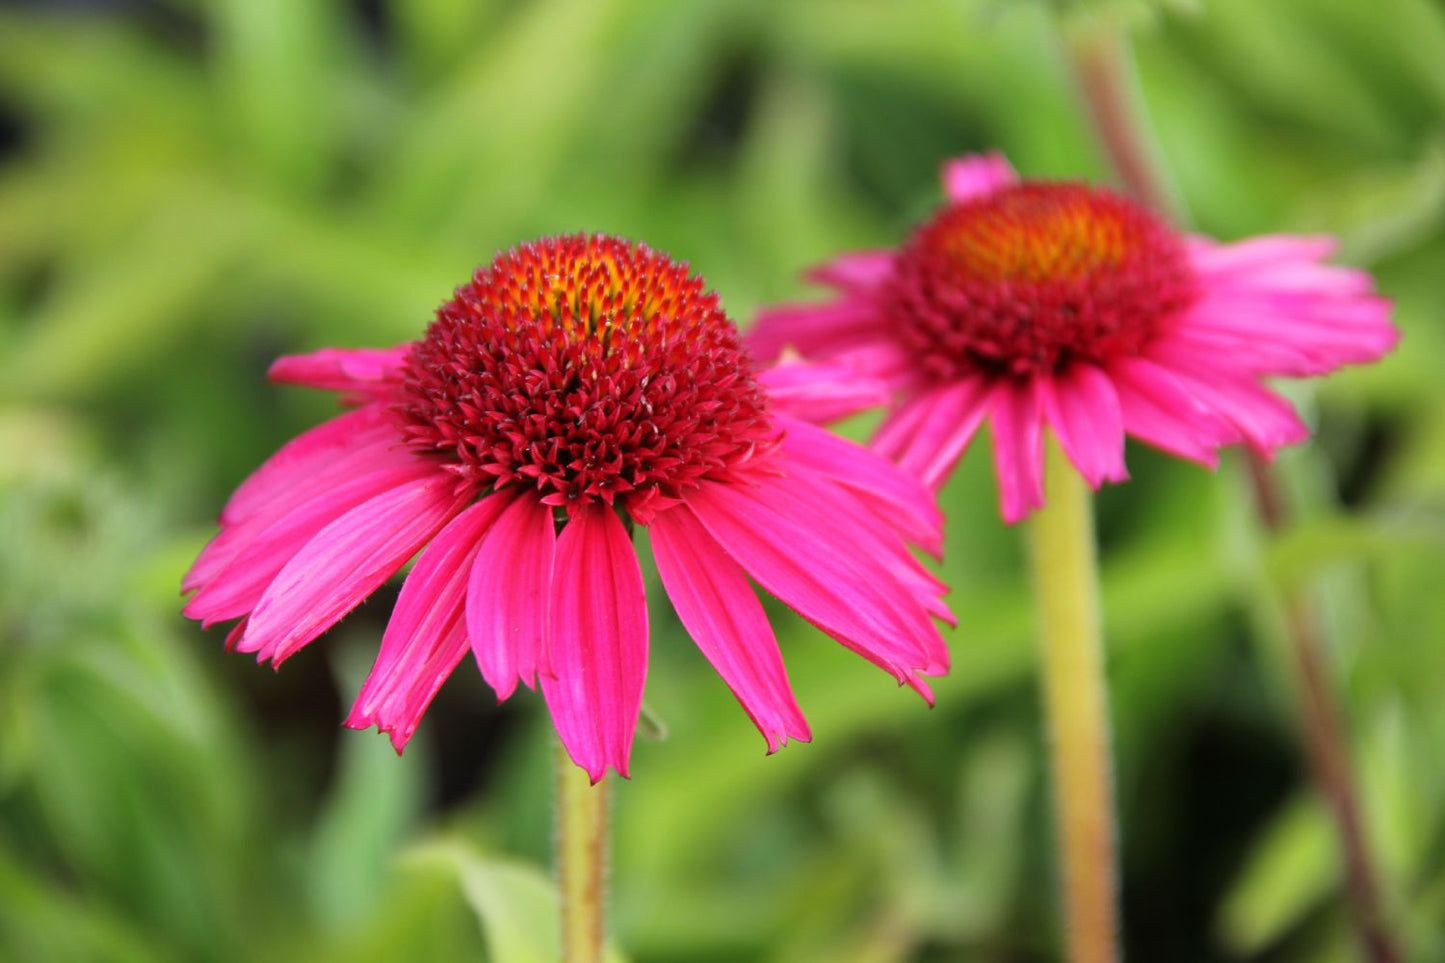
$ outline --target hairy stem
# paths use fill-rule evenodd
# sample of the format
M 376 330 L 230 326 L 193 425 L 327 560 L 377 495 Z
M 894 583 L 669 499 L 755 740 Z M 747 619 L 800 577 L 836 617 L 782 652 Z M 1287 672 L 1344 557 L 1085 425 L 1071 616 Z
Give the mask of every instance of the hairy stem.
M 575 765 L 559 742 L 555 754 L 557 823 L 557 863 L 562 915 L 562 960 L 566 963 L 602 963 L 604 943 L 608 833 L 608 800 L 606 784 L 592 785 L 586 773 Z
M 1100 620 L 1091 494 L 1085 483 L 1052 441 L 1047 456 L 1048 503 L 1029 523 L 1034 591 L 1039 622 L 1043 683 L 1050 739 L 1050 757 L 1066 923 L 1066 938 L 1070 963 L 1110 963 L 1118 959 L 1117 865 L 1108 698 Z

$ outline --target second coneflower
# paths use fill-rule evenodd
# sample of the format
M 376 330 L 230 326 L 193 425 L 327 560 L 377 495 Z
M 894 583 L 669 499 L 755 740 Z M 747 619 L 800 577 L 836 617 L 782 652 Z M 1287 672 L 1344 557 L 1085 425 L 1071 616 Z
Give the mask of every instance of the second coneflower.
M 1003 518 L 1011 524 L 1035 513 L 1029 529 L 1065 913 L 1061 933 L 1073 963 L 1107 963 L 1118 958 L 1117 874 L 1107 699 L 1089 488 L 1126 478 L 1124 447 L 1127 434 L 1182 457 L 1212 465 L 1222 445 L 1242 441 L 1265 455 L 1308 434 L 1292 407 L 1262 384 L 1267 375 L 1306 376 L 1381 357 L 1398 337 L 1367 274 L 1321 263 L 1334 247 L 1328 238 L 1274 236 L 1227 245 L 1180 234 L 1147 209 L 1109 191 L 1080 184 L 1021 181 L 997 154 L 952 161 L 943 172 L 949 202 L 897 249 L 846 255 L 814 271 L 812 277 L 837 291 L 831 300 L 764 311 L 749 338 L 764 359 L 789 350 L 851 368 L 892 388 L 897 400 L 872 444 L 930 485 L 940 486 L 984 422 L 990 422 Z
M 1268 236 L 1227 244 L 1178 233 L 1149 210 L 1110 191 L 1075 183 L 1021 181 L 1001 155 L 964 157 L 945 166 L 943 179 L 949 202 L 899 249 L 849 254 L 812 271 L 813 278 L 838 292 L 830 301 L 778 307 L 763 313 L 748 338 L 756 354 L 766 359 L 791 346 L 807 358 L 847 360 L 858 371 L 886 381 L 899 393 L 899 403 L 877 434 L 873 445 L 930 484 L 940 485 L 985 420 L 991 425 L 1003 517 L 1013 523 L 1043 504 L 1043 428 L 1048 425 L 1074 466 L 1092 486 L 1125 479 L 1125 434 L 1187 459 L 1213 465 L 1220 446 L 1243 441 L 1265 454 L 1308 435 L 1290 404 L 1260 383 L 1265 376 L 1308 376 L 1381 357 L 1398 339 L 1385 304 L 1363 272 L 1322 263 L 1335 246 L 1329 237 Z

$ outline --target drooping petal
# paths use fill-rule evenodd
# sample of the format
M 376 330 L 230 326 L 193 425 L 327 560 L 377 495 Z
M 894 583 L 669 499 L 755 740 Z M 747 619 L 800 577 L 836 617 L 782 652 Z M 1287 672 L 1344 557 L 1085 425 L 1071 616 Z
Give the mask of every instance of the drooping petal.
M 512 499 L 485 538 L 471 572 L 466 605 L 466 620 L 472 648 L 483 676 L 502 702 L 513 693 L 519 679 L 529 687 L 535 685 L 535 675 L 547 646 L 556 537 L 552 509 L 530 492 Z
M 595 784 L 610 766 L 626 777 L 646 676 L 648 621 L 643 583 L 637 558 L 621 520 L 606 506 L 590 503 L 573 514 L 557 540 L 552 602 L 553 608 L 552 637 L 539 683 L 562 742 L 574 762 L 586 770 Z
M 1169 370 L 1145 358 L 1128 358 L 1114 362 L 1108 372 L 1117 392 L 1126 432 L 1169 453 L 1213 467 L 1217 464 L 1219 447 L 1240 439 L 1237 429 L 1219 417 L 1189 392 Z
M 893 251 L 885 249 L 845 253 L 804 273 L 808 280 L 840 289 L 856 291 L 871 291 L 888 280 L 892 274 L 895 256 Z
M 1070 460 L 1095 490 L 1105 481 L 1117 482 L 1126 480 L 1128 475 L 1124 460 L 1125 437 L 1122 411 L 1113 384 L 1105 373 L 1093 364 L 1077 362 L 1060 375 L 1039 382 L 1044 414 Z
M 354 473 L 356 463 L 367 464 L 377 451 L 396 447 L 399 436 L 387 411 L 382 406 L 367 406 L 343 414 L 307 431 L 288 442 L 241 483 L 222 509 L 220 520 L 223 526 L 239 522 L 278 498 L 284 497 L 295 503 L 329 487 L 338 479 Z
M 995 387 L 991 402 L 991 426 L 993 435 L 995 462 L 1003 519 L 1013 525 L 1044 504 L 1043 478 L 1042 419 L 1036 382 L 1002 382 Z
M 280 663 L 328 629 L 390 577 L 458 511 L 459 504 L 452 475 L 434 471 L 428 476 L 409 481 L 364 503 L 327 525 L 287 562 L 267 588 L 250 617 L 247 630 L 237 647 L 240 652 L 258 652 L 258 659 Z
M 808 742 L 811 732 L 794 698 L 772 627 L 744 573 L 711 537 L 685 504 L 658 515 L 649 528 L 656 564 L 664 586 L 682 622 L 697 645 L 726 682 L 766 740 L 771 754 L 790 738 Z
M 814 423 L 825 424 L 873 407 L 887 405 L 891 396 L 888 386 L 879 380 L 869 377 L 847 364 L 835 362 L 810 363 L 784 362 L 759 372 L 758 380 L 768 394 L 774 409 Z
M 785 479 L 781 484 L 794 506 L 809 509 L 797 513 L 802 525 L 813 530 L 813 541 L 822 544 L 838 539 L 837 519 L 849 519 L 847 536 L 854 556 L 863 560 L 863 567 L 875 569 L 870 580 L 886 589 L 884 595 L 899 626 L 904 626 L 918 648 L 929 656 L 923 671 L 932 672 L 945 671 L 950 658 L 939 630 L 928 615 L 955 626 L 958 621 L 942 599 L 949 588 L 920 562 L 895 525 L 874 512 L 855 491 L 789 457 L 785 450 L 780 461 Z M 769 493 L 769 500 L 781 503 L 780 495 Z
M 1247 378 L 1231 377 L 1224 373 L 1205 369 L 1179 378 L 1191 394 L 1217 414 L 1230 422 L 1249 445 L 1259 453 L 1269 457 L 1279 447 L 1304 441 L 1309 437 L 1309 429 L 1300 419 L 1292 406 L 1284 399 Z
M 968 155 L 947 161 L 943 166 L 941 176 L 946 195 L 955 204 L 973 199 L 1014 183 L 1019 179 L 1016 172 L 1001 152 L 994 151 L 989 153 Z
M 988 411 L 990 385 L 984 378 L 973 378 L 924 392 L 905 402 L 881 426 L 870 444 L 873 448 L 934 489 L 940 487 L 971 441 Z
M 835 300 L 810 304 L 783 305 L 760 312 L 754 324 L 745 334 L 745 342 L 755 358 L 762 362 L 772 362 L 790 350 L 809 358 L 825 359 L 850 349 L 866 345 L 885 336 L 877 307 L 869 298 L 847 294 Z
M 310 496 L 294 505 L 289 494 L 277 498 L 239 523 L 226 527 L 203 551 L 186 583 L 199 589 L 183 609 L 187 617 L 201 619 L 205 625 L 238 617 L 255 609 L 265 590 L 289 560 L 326 527 L 357 506 L 409 482 L 435 476 L 435 467 L 400 450 L 376 450 L 373 464 L 355 463 L 356 476 L 341 480 L 333 478 L 331 487 L 317 491 L 309 482 L 297 484 L 297 494 Z
M 1186 364 L 1189 357 L 1226 357 L 1237 370 L 1263 374 L 1307 376 L 1325 373 L 1347 364 L 1372 362 L 1390 351 L 1399 340 L 1399 332 L 1390 321 L 1390 302 L 1372 295 L 1337 298 L 1215 291 L 1180 317 L 1176 326 L 1152 346 L 1148 354 L 1171 366 Z
M 710 534 L 761 586 L 838 640 L 904 682 L 933 662 L 933 655 L 918 638 L 917 626 L 898 616 L 896 607 L 910 600 L 910 594 L 885 568 L 850 550 L 849 519 L 813 518 L 813 507 L 795 493 L 785 480 L 762 478 L 753 486 L 706 483 L 686 503 Z M 922 607 L 914 605 L 914 618 L 928 619 Z
M 1332 256 L 1338 248 L 1338 242 L 1332 237 L 1325 235 L 1264 235 L 1233 243 L 1223 243 L 1194 234 L 1187 239 L 1187 252 L 1196 271 L 1209 276 L 1218 277 L 1292 261 L 1317 261 Z
M 858 493 L 874 511 L 896 524 L 903 535 L 935 556 L 941 554 L 943 516 L 932 491 L 915 478 L 870 450 L 840 436 L 797 419 L 779 415 L 776 420 L 786 433 L 782 444 L 791 459 L 806 465 Z
M 349 403 L 382 400 L 390 396 L 413 345 L 409 342 L 384 349 L 357 349 L 325 348 L 308 354 L 285 356 L 277 359 L 268 370 L 268 376 L 272 381 L 341 392 Z
M 506 497 L 493 495 L 467 508 L 448 523 L 425 548 L 403 584 L 372 669 L 344 724 L 360 730 L 374 725 L 389 735 L 398 754 L 403 750 L 438 690 L 468 651 L 465 605 L 468 575 L 486 533 L 507 503 Z

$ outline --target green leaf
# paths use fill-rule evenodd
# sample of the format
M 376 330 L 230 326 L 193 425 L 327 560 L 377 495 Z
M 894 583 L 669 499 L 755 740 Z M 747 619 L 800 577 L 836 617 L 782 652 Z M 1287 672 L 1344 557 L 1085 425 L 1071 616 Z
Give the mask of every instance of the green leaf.
M 1302 794 L 1287 803 L 1260 836 L 1248 861 L 1232 885 L 1221 908 L 1218 923 L 1221 940 L 1238 954 L 1256 954 L 1282 937 L 1338 885 L 1340 874 L 1334 828 L 1323 802 L 1313 794 Z
M 553 963 L 560 958 L 560 915 L 556 886 L 546 874 L 532 866 L 502 859 L 491 858 L 457 841 L 439 841 L 419 846 L 409 854 L 410 860 L 423 865 L 441 866 L 453 871 L 480 924 L 485 937 L 489 959 L 496 963 Z M 604 955 L 608 963 L 625 963 L 626 959 L 610 942 Z

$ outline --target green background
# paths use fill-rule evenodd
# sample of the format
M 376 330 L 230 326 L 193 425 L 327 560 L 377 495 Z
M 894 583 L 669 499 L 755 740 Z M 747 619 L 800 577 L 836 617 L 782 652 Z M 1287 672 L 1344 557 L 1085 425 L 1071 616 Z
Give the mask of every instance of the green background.
M 1083 120 L 1051 8 L 1040 2 L 441 0 L 140 0 L 10 4 L 0 23 L 0 960 L 548 960 L 556 941 L 549 891 L 549 726 L 538 697 L 525 692 L 501 709 L 468 663 L 445 688 L 406 754 L 338 726 L 375 652 L 394 588 L 274 674 L 179 617 L 179 576 L 209 536 L 224 495 L 281 443 L 334 411 L 332 398 L 265 382 L 274 355 L 331 345 L 384 345 L 416 337 L 449 291 L 500 248 L 550 232 L 596 229 L 640 238 L 694 264 L 742 324 L 765 302 L 804 295 L 797 271 L 838 251 L 895 243 L 940 200 L 936 171 L 944 157 L 997 146 L 1027 175 L 1105 180 L 1108 169 Z M 1384 364 L 1289 389 L 1319 433 L 1281 458 L 1298 516 L 1277 538 L 1259 534 L 1237 455 L 1215 474 L 1130 446 L 1131 481 L 1098 497 L 1123 843 L 1126 941 L 1136 961 L 1357 959 L 1331 829 L 1304 765 L 1279 594 L 1298 588 L 1316 598 L 1347 711 L 1391 923 L 1419 960 L 1445 960 L 1445 337 L 1445 9 L 1430 0 L 1208 0 L 1195 6 L 1116 2 L 1094 9 L 1134 28 L 1140 89 L 1174 186 L 1198 229 L 1225 239 L 1278 230 L 1334 232 L 1395 302 L 1403 344 Z M 669 732 L 637 744 L 631 781 L 617 780 L 612 930 L 631 961 L 1049 960 L 1057 958 L 1056 912 L 1031 628 L 1019 535 L 999 522 L 986 444 L 977 445 L 946 490 L 956 663 L 933 709 L 777 608 L 772 610 L 814 742 L 772 756 L 655 589 L 648 701 Z

